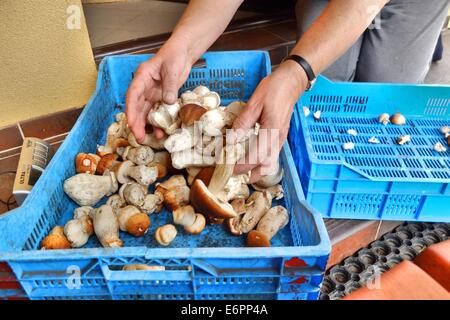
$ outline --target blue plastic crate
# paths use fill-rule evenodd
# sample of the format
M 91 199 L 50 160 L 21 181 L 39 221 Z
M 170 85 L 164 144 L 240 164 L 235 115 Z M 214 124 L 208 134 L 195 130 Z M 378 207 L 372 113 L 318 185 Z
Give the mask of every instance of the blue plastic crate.
M 339 218 L 450 222 L 450 150 L 442 153 L 434 151 L 433 146 L 438 141 L 447 146 L 444 136 L 438 131 L 442 125 L 450 125 L 450 87 L 437 85 L 419 85 L 364 83 L 334 83 L 323 77 L 319 77 L 312 90 L 305 93 L 296 105 L 289 134 L 289 140 L 307 201 L 326 217 Z M 401 127 L 391 124 L 384 126 L 378 122 L 378 116 L 385 112 L 391 114 L 399 111 L 407 118 L 407 123 Z M 318 122 L 313 116 L 304 117 L 303 106 L 310 108 L 311 113 L 320 110 L 323 114 Z M 396 144 L 397 137 L 406 134 L 411 136 L 411 142 L 405 145 Z M 353 142 L 355 146 L 354 150 L 344 150 L 342 146 L 344 142 Z M 367 141 L 372 135 L 380 140 L 381 144 L 372 144 Z M 357 137 L 346 134 L 349 128 L 357 131 Z
M 283 185 L 286 192 L 285 197 L 280 203 L 286 205 L 291 217 L 289 225 L 275 236 L 272 248 L 245 248 L 245 237 L 232 237 L 220 225 L 208 225 L 200 236 L 188 235 L 179 227 L 177 237 L 169 248 L 157 246 L 153 235 L 157 227 L 171 221 L 171 214 L 167 211 L 151 216 L 152 222 L 149 233 L 140 239 L 121 232 L 124 247 L 119 249 L 106 249 L 101 247 L 96 238 L 92 237 L 83 249 L 43 251 L 37 250 L 41 241 L 55 225 L 62 225 L 69 220 L 76 205 L 65 194 L 62 189 L 63 181 L 75 173 L 73 160 L 78 152 L 94 152 L 98 143 L 104 141 L 106 129 L 114 119 L 114 115 L 123 110 L 126 90 L 139 63 L 149 59 L 148 55 L 106 57 L 100 66 L 97 88 L 72 130 L 22 206 L 0 217 L 0 260 L 8 262 L 30 299 L 317 299 L 330 248 L 329 239 L 323 222 L 319 213 L 311 208 L 305 201 L 289 147 L 285 145 L 281 154 L 281 163 L 285 171 Z M 235 99 L 248 99 L 259 81 L 271 71 L 268 53 L 257 51 L 205 53 L 206 67 L 192 71 L 184 89 L 203 84 L 220 93 L 225 104 Z M 141 263 L 164 266 L 166 271 L 120 271 L 124 264 Z

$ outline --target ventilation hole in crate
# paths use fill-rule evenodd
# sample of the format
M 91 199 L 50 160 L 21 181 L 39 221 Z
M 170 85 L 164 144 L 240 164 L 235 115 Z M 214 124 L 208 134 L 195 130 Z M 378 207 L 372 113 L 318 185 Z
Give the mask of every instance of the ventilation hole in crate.
M 441 134 L 438 128 L 421 128 L 422 132 L 426 135 L 433 136 L 433 137 Z
M 433 157 L 434 155 L 434 150 L 431 148 L 416 148 L 416 149 L 420 156 L 429 157 Z
M 450 174 L 448 172 L 442 171 L 431 171 L 431 175 L 435 178 L 440 179 L 448 179 L 450 178 Z
M 426 107 L 448 107 L 450 104 L 450 98 L 429 98 L 426 105 L 428 106 Z
M 422 196 L 418 195 L 388 195 L 385 206 L 385 214 L 394 215 L 414 215 L 420 204 Z
M 428 176 L 425 171 L 420 171 L 410 170 L 409 172 L 411 176 L 411 177 L 420 179 L 424 178 L 428 178 Z
M 316 133 L 331 133 L 331 130 L 329 126 L 327 125 L 322 125 L 310 123 L 309 126 L 310 131 Z
M 413 136 L 415 137 L 411 137 L 411 142 L 408 143 L 410 143 L 417 146 L 428 146 L 429 144 L 429 143 L 426 139 L 419 137 Z
M 434 169 L 443 169 L 447 168 L 448 169 L 442 162 L 436 159 L 423 159 L 423 161 L 426 165 L 427 168 Z
M 336 194 L 335 197 L 334 209 L 336 213 L 343 213 L 366 214 L 374 214 L 378 212 L 382 201 L 383 197 L 382 195 L 360 194 Z
M 406 159 L 402 159 L 406 167 L 411 168 L 422 168 L 421 162 L 417 159 L 413 158 L 404 158 Z
M 343 112 L 352 113 L 364 113 L 366 110 L 366 105 L 354 104 L 344 104 L 343 107 Z
M 404 127 L 406 128 L 403 128 L 406 134 L 413 135 L 419 135 L 421 134 L 420 130 L 416 129 L 418 128 L 408 127 Z
M 321 135 L 316 134 L 312 134 L 311 137 L 311 141 L 315 143 L 333 143 L 334 141 L 333 136 L 329 135 L 325 135 L 321 134 Z
M 440 116 L 444 116 L 447 115 L 448 108 L 446 107 L 426 107 L 424 110 L 424 115 Z
M 340 112 L 340 105 L 330 104 L 325 105 L 323 104 L 310 104 L 309 108 L 311 112 L 321 111 L 323 116 L 324 113 L 331 112 Z
M 384 128 L 388 134 L 396 135 L 400 135 L 404 134 L 402 130 L 398 127 L 397 127 L 391 126 L 393 127 L 386 127 Z
M 414 149 L 410 147 L 406 146 L 402 146 L 400 149 L 400 147 L 395 149 L 399 155 L 406 156 L 415 156 Z

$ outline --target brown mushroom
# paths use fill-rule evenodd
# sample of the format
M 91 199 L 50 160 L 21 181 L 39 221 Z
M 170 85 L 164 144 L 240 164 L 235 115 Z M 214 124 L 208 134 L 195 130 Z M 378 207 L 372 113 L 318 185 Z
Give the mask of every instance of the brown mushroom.
M 194 208 L 190 205 L 185 205 L 187 206 L 182 206 L 178 208 L 172 212 L 173 220 L 175 224 L 181 225 L 184 227 L 193 225 L 196 219 Z
M 195 216 L 195 220 L 193 224 L 189 226 L 185 226 L 184 229 L 186 232 L 191 234 L 195 235 L 199 234 L 204 230 L 206 222 L 205 217 L 201 214 L 196 213 Z
M 246 212 L 243 216 L 239 224 L 239 228 L 243 233 L 247 233 L 251 231 L 258 223 L 264 214 L 269 210 L 271 206 L 272 198 L 270 194 L 266 191 L 262 192 L 256 191 L 246 200 Z
M 215 218 L 222 219 L 226 219 L 235 217 L 237 215 L 230 204 L 219 199 L 215 195 L 211 193 L 203 182 L 199 179 L 194 181 L 191 189 L 190 198 L 191 203 L 198 212 L 203 214 L 207 216 L 211 216 Z
M 200 119 L 202 115 L 208 111 L 207 109 L 197 104 L 193 103 L 189 103 L 187 104 L 186 104 L 180 109 L 179 114 L 182 123 L 186 126 L 191 126 Z
M 168 208 L 173 211 L 179 208 L 188 204 L 189 202 L 189 198 L 190 190 L 188 186 L 177 186 L 175 187 L 167 190 L 164 194 L 164 201 Z
M 148 215 L 142 212 L 136 207 L 132 205 L 129 205 L 123 208 L 120 208 L 117 214 L 120 230 L 127 232 L 131 234 L 136 237 L 143 236 L 147 232 L 150 225 L 150 219 Z
M 64 228 L 61 226 L 57 226 L 52 229 L 52 231 L 42 240 L 41 245 L 41 250 L 67 249 L 71 248 L 71 245 L 64 233 Z
M 109 170 L 114 166 L 120 162 L 118 160 L 117 162 L 118 156 L 118 155 L 114 153 L 109 153 L 102 156 L 97 166 L 96 173 L 100 175 L 103 175 L 106 170 Z
M 287 225 L 289 221 L 289 216 L 286 209 L 281 206 L 275 206 L 267 211 L 267 213 L 262 217 L 257 226 L 256 230 L 252 230 L 248 235 L 247 240 L 247 245 L 251 247 L 267 247 L 271 246 L 270 241 L 277 232 Z
M 79 153 L 76 157 L 75 162 L 76 172 L 79 173 L 85 173 L 94 174 L 101 158 L 98 155 L 89 153 L 90 154 L 83 153 Z

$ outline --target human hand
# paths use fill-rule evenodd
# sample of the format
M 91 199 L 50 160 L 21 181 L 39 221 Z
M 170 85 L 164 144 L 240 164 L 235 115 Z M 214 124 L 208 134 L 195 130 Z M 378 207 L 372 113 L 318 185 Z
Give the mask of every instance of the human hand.
M 237 137 L 239 137 L 239 131 L 243 132 L 254 127 L 257 121 L 261 125 L 256 143 L 251 143 L 249 151 L 244 160 L 237 163 L 234 170 L 234 174 L 243 174 L 251 171 L 251 182 L 256 182 L 261 176 L 273 174 L 277 167 L 276 166 L 281 148 L 287 137 L 293 108 L 298 99 L 305 89 L 308 82 L 306 74 L 302 68 L 294 61 L 287 60 L 280 65 L 273 73 L 262 80 L 249 100 L 245 109 L 239 117 L 233 122 L 233 129 Z
M 156 55 L 147 61 L 142 63 L 137 70 L 133 80 L 128 89 L 126 97 L 126 112 L 129 126 L 136 138 L 138 142 L 142 140 L 145 134 L 146 119 L 149 111 L 155 103 L 161 100 L 167 104 L 172 104 L 176 102 L 178 97 L 178 90 L 183 84 L 187 80 L 192 64 L 188 56 L 187 51 L 182 45 L 175 45 L 166 43 Z M 157 138 L 163 138 L 165 135 L 164 131 L 159 128 L 154 128 L 155 134 Z

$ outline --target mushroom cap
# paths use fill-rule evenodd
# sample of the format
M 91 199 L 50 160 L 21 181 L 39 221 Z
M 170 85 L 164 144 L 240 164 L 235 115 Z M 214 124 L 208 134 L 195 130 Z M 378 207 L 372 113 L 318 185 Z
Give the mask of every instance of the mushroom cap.
M 126 227 L 127 231 L 128 232 L 134 236 L 137 237 L 143 236 L 147 232 L 151 222 L 150 219 L 147 214 L 140 212 L 130 217 L 126 223 Z
M 117 179 L 121 184 L 127 183 L 133 181 L 128 175 L 128 170 L 135 166 L 133 162 L 128 160 L 126 160 L 114 166 L 113 171 L 114 172 Z
M 390 117 L 390 122 L 396 125 L 398 125 L 400 126 L 405 124 L 406 122 L 406 118 L 400 113 L 398 112 L 396 113 Z
M 239 222 L 239 221 L 238 217 L 234 218 L 228 219 L 225 220 L 225 224 L 230 233 L 235 236 L 239 236 L 242 235 L 242 231 L 238 228 Z
M 115 152 L 114 151 L 111 146 L 109 146 L 99 145 L 97 148 L 96 154 L 101 157 L 102 157 L 107 154 L 111 153 Z
M 48 235 L 42 240 L 41 245 L 41 250 L 67 249 L 71 248 L 71 244 L 67 238 L 64 234 L 64 228 L 61 226 L 57 226 L 52 229 L 52 230 L 49 235 Z
M 175 227 L 171 224 L 167 224 L 158 228 L 155 233 L 155 238 L 158 243 L 164 246 L 166 246 L 170 244 L 175 238 L 177 234 L 177 231 Z
M 205 87 L 207 86 L 200 85 L 195 88 L 194 88 L 192 92 L 202 97 L 203 96 L 207 93 L 210 92 L 209 88 Z
M 190 226 L 194 224 L 196 219 L 194 208 L 190 205 L 188 205 L 180 207 L 172 212 L 173 222 L 176 224 L 186 226 Z
M 118 155 L 113 153 L 108 153 L 101 157 L 96 169 L 96 173 L 100 175 L 103 175 L 105 171 L 111 169 L 117 161 Z
M 202 115 L 207 112 L 207 109 L 198 104 L 192 103 L 188 103 L 181 108 L 179 114 L 181 121 L 185 126 L 192 126 L 195 122 L 199 120 Z
M 122 137 L 121 137 L 114 140 L 112 146 L 111 146 L 114 152 L 115 150 L 116 152 L 117 148 L 121 148 L 129 146 L 130 144 L 128 140 Z
M 215 167 L 203 167 L 198 173 L 195 177 L 194 180 L 199 179 L 206 185 L 209 185 L 210 182 L 215 169 Z
M 75 160 L 76 172 L 79 173 L 87 173 L 94 174 L 101 158 L 97 155 L 94 154 L 78 153 Z
M 270 247 L 271 245 L 270 241 L 267 236 L 263 233 L 259 231 L 255 230 L 253 230 L 248 233 L 246 244 L 247 242 L 247 246 L 252 247 Z
M 167 190 L 164 194 L 164 200 L 169 209 L 173 211 L 179 208 L 188 204 L 189 202 L 190 190 L 188 186 L 177 186 L 175 187 Z
M 194 223 L 190 226 L 186 227 L 184 227 L 184 230 L 189 233 L 194 235 L 199 234 L 204 230 L 206 224 L 206 220 L 204 216 L 201 214 L 195 214 L 195 219 Z
M 190 196 L 191 203 L 197 211 L 206 215 L 214 217 L 214 218 L 223 219 L 233 218 L 233 217 L 237 216 L 231 205 L 227 202 L 220 201 L 216 196 L 209 191 L 204 182 L 199 179 L 194 181 L 191 189 Z

